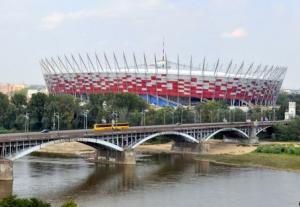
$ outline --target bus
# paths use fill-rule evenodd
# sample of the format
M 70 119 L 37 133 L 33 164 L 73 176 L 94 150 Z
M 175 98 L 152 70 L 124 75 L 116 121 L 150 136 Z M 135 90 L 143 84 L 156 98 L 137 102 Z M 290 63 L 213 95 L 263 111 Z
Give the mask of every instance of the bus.
M 94 124 L 94 131 L 99 131 L 114 130 L 124 130 L 129 128 L 129 123 L 119 123 L 113 124 L 109 123 L 111 124 Z

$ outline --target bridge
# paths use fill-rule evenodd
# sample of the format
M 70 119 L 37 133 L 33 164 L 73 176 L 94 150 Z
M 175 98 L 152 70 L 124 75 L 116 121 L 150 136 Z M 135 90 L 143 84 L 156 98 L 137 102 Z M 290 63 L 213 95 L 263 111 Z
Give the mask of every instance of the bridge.
M 285 122 L 283 121 L 269 121 L 267 122 L 243 122 L 221 123 L 202 123 L 174 125 L 150 126 L 131 127 L 127 130 L 115 131 L 72 130 L 56 131 L 45 133 L 34 132 L 32 133 L 20 133 L 0 135 L 0 180 L 9 180 L 13 179 L 13 161 L 14 161 L 33 152 L 52 144 L 67 142 L 79 142 L 90 146 L 96 149 L 96 159 L 104 159 L 108 161 L 125 164 L 135 164 L 135 153 L 134 149 L 138 146 L 156 137 L 164 136 L 174 140 L 173 149 L 177 151 L 186 151 L 202 153 L 206 153 L 209 149 L 208 140 L 219 133 L 224 132 L 236 132 L 246 139 L 251 143 L 258 143 L 258 139 L 257 135 L 262 131 L 277 124 Z

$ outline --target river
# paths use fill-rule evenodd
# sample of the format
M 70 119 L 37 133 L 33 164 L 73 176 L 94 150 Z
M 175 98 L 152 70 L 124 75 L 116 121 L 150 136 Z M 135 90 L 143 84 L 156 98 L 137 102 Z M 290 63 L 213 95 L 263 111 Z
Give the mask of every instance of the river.
M 218 206 L 231 207 L 264 207 L 268 206 L 289 207 L 297 207 L 300 200 L 300 173 L 287 172 L 260 168 L 244 167 L 232 167 L 197 161 L 178 155 L 158 155 L 140 158 L 136 166 L 96 165 L 81 159 L 72 159 L 37 157 L 28 156 L 14 162 L 14 170 L 13 193 L 21 197 L 37 197 L 45 200 L 58 207 L 64 200 L 73 199 L 82 207 L 157 207 L 161 206 L 168 207 L 214 207 Z M 5 185 L 1 182 L 2 189 Z M 5 189 L 9 189 L 8 183 Z

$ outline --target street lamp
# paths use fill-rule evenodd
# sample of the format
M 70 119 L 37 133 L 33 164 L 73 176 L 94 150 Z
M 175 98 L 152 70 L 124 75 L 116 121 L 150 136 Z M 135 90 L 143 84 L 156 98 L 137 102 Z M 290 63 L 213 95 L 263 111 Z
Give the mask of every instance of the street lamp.
M 56 117 L 58 122 L 56 123 L 58 123 L 57 128 L 58 133 L 60 129 L 60 116 L 58 112 L 54 112 L 54 130 L 55 128 L 55 119 Z
M 25 118 L 25 133 L 29 131 L 29 114 L 27 111 L 25 115 L 24 114 Z
M 117 112 L 113 111 L 111 115 L 112 115 L 112 125 L 115 125 L 117 121 Z
M 174 126 L 174 111 L 170 112 L 172 113 L 172 123 Z
M 84 120 L 84 128 L 86 133 L 87 133 L 88 121 L 88 112 L 90 111 L 86 110 L 83 112 Z
M 201 123 L 202 122 L 202 118 L 201 109 L 199 111 L 199 123 Z
M 143 108 L 141 114 L 142 112 L 142 116 L 141 125 L 144 125 L 145 127 L 146 123 L 146 112 L 148 112 L 148 110 L 146 109 L 144 110 Z
M 165 126 L 166 122 L 165 109 L 164 107 L 163 109 L 163 123 Z
M 183 117 L 183 108 L 181 108 L 180 122 L 182 125 Z

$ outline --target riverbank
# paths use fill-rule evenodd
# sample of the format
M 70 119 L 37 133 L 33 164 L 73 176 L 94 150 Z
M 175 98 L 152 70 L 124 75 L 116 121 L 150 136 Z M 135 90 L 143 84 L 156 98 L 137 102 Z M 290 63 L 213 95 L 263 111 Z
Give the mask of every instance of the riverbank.
M 65 157 L 85 157 L 91 155 L 95 153 L 95 149 L 86 145 L 76 142 L 67 142 L 65 143 L 61 143 L 48 146 L 34 153 L 34 155 L 58 156 Z M 255 150 L 257 146 L 245 146 L 234 143 L 225 143 L 220 140 L 209 140 L 210 147 L 209 154 L 232 154 L 237 155 L 242 154 L 249 153 Z M 144 144 L 139 146 L 135 149 L 137 153 L 151 153 L 155 154 L 164 153 L 172 153 L 172 149 L 173 141 L 168 143 L 160 144 Z
M 209 140 L 210 148 L 208 155 L 196 155 L 194 159 L 201 160 L 208 160 L 214 162 L 225 164 L 236 165 L 249 166 L 264 167 L 276 169 L 285 170 L 300 171 L 300 156 L 284 154 L 275 154 L 255 153 L 256 146 L 241 145 L 234 143 L 225 143 L 220 140 Z M 93 148 L 83 144 L 75 142 L 66 142 L 68 143 L 63 143 L 51 145 L 36 152 L 34 154 L 39 156 L 62 157 L 91 157 L 95 154 L 95 150 Z M 136 152 L 141 154 L 145 153 L 146 154 L 172 153 L 172 142 L 161 144 L 147 144 L 141 145 L 136 148 Z M 273 144 L 275 142 L 263 142 L 262 145 Z
M 300 156 L 284 154 L 274 154 L 260 153 L 252 152 L 252 153 L 236 155 L 228 154 L 219 154 L 211 155 L 213 154 L 203 155 L 199 155 L 194 159 L 199 160 L 206 160 L 222 164 L 236 165 L 241 166 L 246 166 L 263 167 L 267 168 L 283 170 L 300 172 Z
M 66 143 L 62 143 L 50 145 L 37 151 L 32 153 L 32 155 L 38 156 L 57 157 L 87 157 L 91 156 L 95 154 L 95 149 L 86 145 L 76 142 L 64 142 Z

